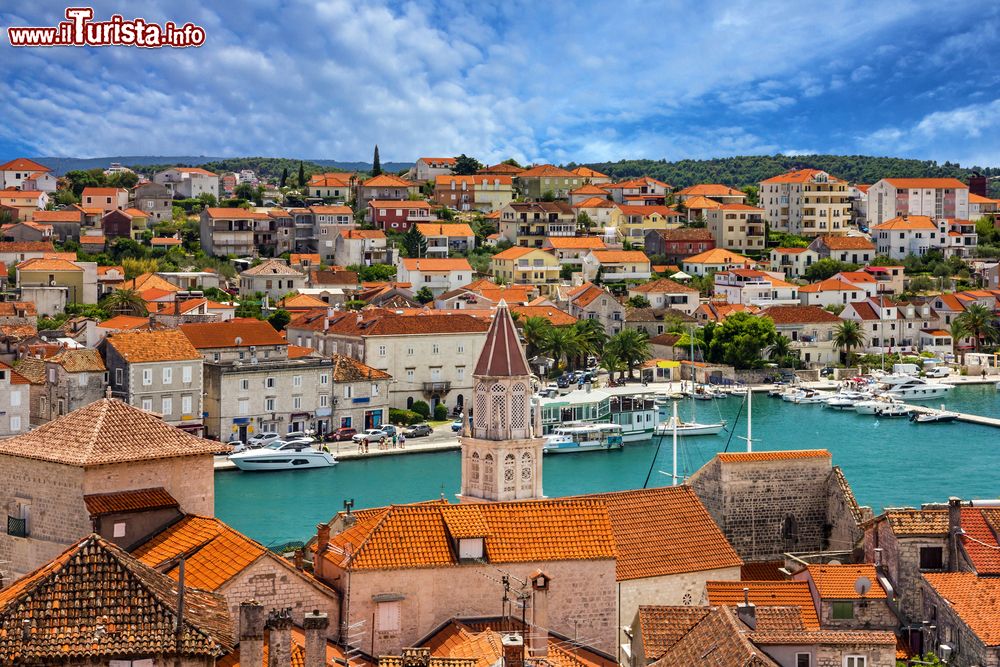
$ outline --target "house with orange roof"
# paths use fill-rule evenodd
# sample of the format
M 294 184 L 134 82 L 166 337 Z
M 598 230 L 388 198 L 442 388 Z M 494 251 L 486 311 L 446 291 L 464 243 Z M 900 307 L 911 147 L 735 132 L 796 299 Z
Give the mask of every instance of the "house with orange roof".
M 628 297 L 642 296 L 649 300 L 651 307 L 655 309 L 674 309 L 691 316 L 700 304 L 699 294 L 697 290 L 667 278 L 660 278 L 643 284 L 628 286 Z
M 699 222 L 703 222 L 707 220 L 708 211 L 714 210 L 720 207 L 722 204 L 714 199 L 706 197 L 702 195 L 696 195 L 689 197 L 678 205 L 678 209 L 684 212 L 685 219 L 687 223 Z
M 541 248 L 546 238 L 557 237 L 572 237 L 577 235 L 576 217 L 573 208 L 563 201 L 553 201 L 551 202 L 513 202 L 502 208 L 498 228 L 501 238 L 515 245 Z
M 349 201 L 352 185 L 356 180 L 356 175 L 349 172 L 330 172 L 313 174 L 306 185 L 308 196 L 339 202 Z
M 426 181 L 433 180 L 437 177 L 451 175 L 456 163 L 456 157 L 422 157 L 417 159 L 408 176 L 414 180 L 419 181 Z
M 900 620 L 894 611 L 895 602 L 890 600 L 876 567 L 871 564 L 809 564 L 791 575 L 791 580 L 807 582 L 822 628 L 830 630 L 859 630 L 864 629 L 893 631 L 899 626 Z M 867 581 L 866 589 L 858 587 L 861 578 Z
M 986 217 L 995 221 L 997 214 L 1000 213 L 1000 200 L 990 198 L 970 192 L 969 197 L 969 218 L 972 220 L 977 220 L 982 217 Z
M 470 282 L 474 276 L 474 271 L 466 258 L 400 258 L 398 266 L 398 277 L 400 281 L 412 283 L 416 292 L 427 286 L 433 294 L 438 295 L 455 289 Z
M 804 305 L 813 305 L 822 308 L 833 306 L 845 306 L 849 303 L 861 301 L 868 297 L 873 295 L 863 287 L 853 283 L 843 276 L 836 276 L 799 287 L 799 301 Z
M 150 182 L 146 182 L 136 186 L 133 191 L 134 207 L 140 210 L 145 211 L 154 225 L 172 218 L 173 199 L 171 190 L 162 184 Z
M 747 204 L 720 204 L 716 207 L 705 210 L 706 225 L 715 240 L 717 246 L 742 252 L 764 253 L 765 247 L 765 235 L 764 210 Z
M 257 255 L 257 247 L 255 241 L 255 230 L 258 224 L 269 225 L 271 218 L 267 213 L 239 208 L 206 207 L 201 213 L 200 224 L 200 236 L 202 248 L 207 254 L 218 256 L 235 255 L 243 257 Z
M 840 314 L 841 319 L 857 321 L 866 337 L 865 350 L 871 353 L 892 352 L 921 352 L 921 331 L 932 331 L 941 328 L 940 315 L 932 309 L 932 303 L 918 304 L 891 300 L 885 296 L 877 296 L 849 303 Z
M 546 238 L 543 243 L 542 249 L 553 254 L 561 265 L 568 264 L 579 270 L 582 265 L 582 258 L 592 250 L 604 250 L 608 248 L 600 236 L 574 236 L 572 237 L 558 237 Z
M 588 227 L 592 224 L 601 227 L 617 227 L 621 219 L 621 212 L 618 206 L 603 196 L 594 196 L 572 205 L 577 217 L 577 222 L 583 226 Z M 584 226 L 583 222 L 590 223 Z
M 575 286 L 564 286 L 559 288 L 557 301 L 558 305 L 566 304 L 566 308 L 570 314 L 579 319 L 598 320 L 610 336 L 619 333 L 622 329 L 625 317 L 625 307 L 610 292 L 606 287 L 596 285 L 590 282 Z
M 128 192 L 125 188 L 103 187 L 85 187 L 80 194 L 80 205 L 86 208 L 90 208 L 101 209 L 102 215 L 115 210 L 122 210 L 128 207 Z
M 529 200 L 543 200 L 547 194 L 552 198 L 563 200 L 567 199 L 570 192 L 585 184 L 586 179 L 578 174 L 568 170 L 549 164 L 533 166 L 518 173 L 515 177 L 522 193 Z
M 707 228 L 687 227 L 666 229 L 652 229 L 646 232 L 643 244 L 643 249 L 649 257 L 662 257 L 669 264 L 680 264 L 687 258 L 715 249 L 716 243 L 711 233 Z M 680 270 L 678 265 L 672 273 Z
M 167 187 L 174 195 L 178 195 L 183 198 L 197 198 L 203 194 L 210 194 L 215 198 L 220 198 L 220 180 L 217 174 L 198 167 L 173 167 L 153 174 L 153 182 Z
M 50 173 L 52 169 L 27 158 L 16 158 L 0 165 L 0 190 L 11 189 L 42 190 L 48 193 L 55 190 L 54 184 L 49 188 L 24 188 L 24 181 L 30 179 L 39 172 Z
M 13 211 L 13 218 L 17 220 L 31 220 L 35 212 L 43 209 L 47 206 L 49 198 L 47 193 L 38 190 L 28 191 L 7 189 L 0 191 L 0 206 Z
M 367 202 L 366 222 L 385 231 L 405 232 L 414 224 L 434 221 L 437 219 L 433 212 L 432 206 L 428 201 L 373 199 Z
M 772 319 L 777 333 L 789 339 L 792 351 L 807 367 L 826 366 L 840 361 L 840 352 L 834 342 L 836 328 L 842 321 L 838 316 L 817 305 L 773 305 L 762 310 L 759 315 Z
M 647 236 L 651 231 L 675 229 L 679 228 L 681 223 L 681 214 L 675 210 L 664 205 L 651 205 L 619 204 L 618 208 L 620 215 L 617 220 L 613 220 L 612 224 L 616 226 L 617 235 L 623 242 L 627 242 L 635 248 L 640 249 L 644 248 Z
M 646 205 L 664 205 L 667 193 L 672 189 L 669 184 L 647 176 L 640 177 L 603 185 L 608 190 L 613 201 L 619 204 Z
M 928 571 L 921 574 L 920 591 L 923 602 L 923 612 L 919 619 L 928 630 L 920 635 L 923 651 L 948 656 L 948 664 L 972 667 L 995 664 L 1000 651 L 1000 614 L 996 602 L 1000 593 L 1000 577 L 981 577 L 967 572 L 940 572 Z
M 879 284 L 877 279 L 873 275 L 867 271 L 861 270 L 855 271 L 841 271 L 833 275 L 832 278 L 842 280 L 857 286 L 863 290 L 868 297 L 872 297 L 877 296 Z
M 22 289 L 22 298 L 36 303 L 41 314 L 49 315 L 62 311 L 67 303 L 93 304 L 97 302 L 97 265 L 92 262 L 81 262 L 59 259 L 35 258 L 16 264 L 17 285 Z
M 833 464 L 828 450 L 755 451 L 718 453 L 690 477 L 688 482 L 740 557 L 747 561 L 775 560 L 790 552 L 814 553 L 828 551 L 850 552 L 863 536 L 862 523 L 871 517 L 871 510 L 859 506 L 841 469 Z M 739 480 L 754 479 L 755 484 L 745 485 Z M 806 593 L 810 608 L 813 604 L 807 589 Z M 738 583 L 735 590 L 742 596 L 742 588 Z
M 513 200 L 513 177 L 494 174 L 456 175 L 449 173 L 435 176 L 432 199 L 440 205 L 456 210 L 465 211 L 475 210 L 483 212 L 497 211 Z
M 698 184 L 679 190 L 674 194 L 679 202 L 684 202 L 695 197 L 704 197 L 724 204 L 731 203 L 746 203 L 746 193 L 740 190 L 721 184 Z
M 417 228 L 427 241 L 427 257 L 447 257 L 451 251 L 467 252 L 475 248 L 475 233 L 467 223 L 418 223 Z
M 50 356 L 30 356 L 21 358 L 16 369 L 31 381 L 30 419 L 32 427 L 45 423 L 103 398 L 107 387 L 107 370 L 99 350 L 85 348 L 75 349 L 63 348 Z
M 568 203 L 572 206 L 594 197 L 609 198 L 608 191 L 603 187 L 593 184 L 586 184 L 569 192 Z
M 388 202 L 402 202 L 408 200 L 411 195 L 417 195 L 419 191 L 418 183 L 392 175 L 384 173 L 368 179 L 356 185 L 357 193 L 356 202 L 366 203 L 374 200 Z
M 761 181 L 759 185 L 759 204 L 764 210 L 764 218 L 773 229 L 807 237 L 822 235 L 845 235 L 851 222 L 852 200 L 847 182 L 819 169 L 804 168 L 790 171 Z
M 53 228 L 51 225 L 30 220 L 26 220 L 13 223 L 9 223 L 0 227 L 0 233 L 2 233 L 2 240 L 6 242 L 44 242 L 53 240 Z
M 876 252 L 876 244 L 864 236 L 836 235 L 819 235 L 810 243 L 809 248 L 817 253 L 821 259 L 830 259 L 840 262 L 864 266 L 874 259 Z
M 714 273 L 713 292 L 716 297 L 723 297 L 728 304 L 745 304 L 763 307 L 774 305 L 796 305 L 800 302 L 799 287 L 780 278 L 771 273 L 755 269 L 735 268 Z
M 920 215 L 902 215 L 875 225 L 871 228 L 872 236 L 876 243 L 877 254 L 887 256 L 896 260 L 903 260 L 910 254 L 922 256 L 931 250 L 943 251 L 947 238 L 947 231 L 939 228 L 939 224 L 931 217 Z
M 240 273 L 240 294 L 245 296 L 260 293 L 267 294 L 272 300 L 279 300 L 291 292 L 297 292 L 305 287 L 305 274 L 285 264 L 282 260 L 268 259 L 256 266 L 246 269 Z
M 699 306 L 694 315 L 699 322 L 708 322 L 721 323 L 725 318 L 734 313 L 739 312 L 747 312 L 751 314 L 758 314 L 761 310 L 759 307 L 745 304 L 730 304 L 722 302 L 708 301 Z
M 480 174 L 492 174 L 514 176 L 524 171 L 524 169 L 518 166 L 504 162 L 493 165 L 486 166 L 476 172 Z
M 539 288 L 529 285 L 508 284 L 500 285 L 489 279 L 480 279 L 454 290 L 439 295 L 433 303 L 436 310 L 473 310 L 494 309 L 502 299 L 512 308 L 516 306 L 526 306 L 539 297 Z
M 335 240 L 335 251 L 329 259 L 330 263 L 342 266 L 383 264 L 388 263 L 392 260 L 392 251 L 389 249 L 385 232 L 379 229 L 346 229 L 339 232 Z
M 561 264 L 557 256 L 540 248 L 515 246 L 494 255 L 491 259 L 490 268 L 492 277 L 497 281 L 513 285 L 527 285 L 536 288 L 541 295 L 548 295 L 560 281 Z
M 117 238 L 128 238 L 137 241 L 147 229 L 149 220 L 148 214 L 143 211 L 133 208 L 110 210 L 101 217 L 101 228 L 105 237 L 110 240 Z
M 903 216 L 918 216 L 936 219 L 941 218 L 969 219 L 969 186 L 956 178 L 883 178 L 871 186 L 868 191 L 868 224 L 870 228 Z
M 591 185 L 599 185 L 609 183 L 612 181 L 611 177 L 605 174 L 586 166 L 579 166 L 571 171 L 584 179 L 584 183 Z
M 582 259 L 582 271 L 586 280 L 594 280 L 598 278 L 603 282 L 638 281 L 646 282 L 652 277 L 651 262 L 644 252 L 635 250 L 592 250 Z
M 771 249 L 769 255 L 770 261 L 769 270 L 776 273 L 780 273 L 790 278 L 802 278 L 809 267 L 820 258 L 818 253 L 810 248 L 794 247 L 776 247 Z
M 721 248 L 715 248 L 686 258 L 682 264 L 684 272 L 694 276 L 705 276 L 711 273 L 737 268 L 753 268 L 757 265 L 755 261 L 736 252 Z
M 47 225 L 53 227 L 53 235 L 59 240 L 64 242 L 68 239 L 79 239 L 82 216 L 79 209 L 71 209 L 48 211 L 33 211 L 32 221 L 38 224 Z

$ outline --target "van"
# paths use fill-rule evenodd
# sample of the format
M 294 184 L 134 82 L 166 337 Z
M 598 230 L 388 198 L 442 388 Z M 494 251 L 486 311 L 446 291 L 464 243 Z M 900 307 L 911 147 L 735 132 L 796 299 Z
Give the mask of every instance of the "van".
M 909 363 L 897 363 L 893 365 L 893 374 L 899 374 L 917 376 L 919 373 L 920 369 L 917 364 Z

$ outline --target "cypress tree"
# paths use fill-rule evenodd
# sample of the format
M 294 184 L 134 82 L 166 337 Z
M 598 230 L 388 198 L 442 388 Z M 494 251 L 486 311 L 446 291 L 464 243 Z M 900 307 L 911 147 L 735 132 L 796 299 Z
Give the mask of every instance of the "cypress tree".
M 304 166 L 302 161 L 300 161 L 298 175 L 299 186 L 304 187 L 306 183 L 305 178 Z
M 372 173 L 371 171 L 373 177 L 381 174 L 382 172 L 379 155 L 379 149 L 376 143 L 374 150 Z
M 279 187 L 285 188 L 288 175 L 288 170 L 286 166 L 282 171 L 279 184 Z

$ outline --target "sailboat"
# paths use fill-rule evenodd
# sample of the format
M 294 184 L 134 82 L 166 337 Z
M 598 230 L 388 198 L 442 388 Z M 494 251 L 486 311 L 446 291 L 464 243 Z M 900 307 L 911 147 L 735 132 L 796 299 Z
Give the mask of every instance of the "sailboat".
M 656 435 L 663 435 L 674 434 L 678 436 L 692 436 L 717 435 L 726 427 L 726 420 L 721 420 L 715 423 L 698 423 L 696 417 L 696 403 L 692 399 L 692 422 L 681 421 L 677 415 L 675 402 L 674 415 L 669 419 L 659 424 L 654 431 Z M 693 334 L 689 332 L 689 336 L 691 340 L 691 360 L 694 361 L 694 353 Z M 694 373 L 692 369 L 692 387 L 694 387 Z

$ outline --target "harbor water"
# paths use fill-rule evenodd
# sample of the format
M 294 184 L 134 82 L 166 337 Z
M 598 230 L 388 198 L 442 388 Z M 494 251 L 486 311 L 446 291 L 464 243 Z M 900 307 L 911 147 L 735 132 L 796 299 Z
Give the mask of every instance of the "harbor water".
M 943 500 L 952 495 L 968 498 L 1000 498 L 1000 428 L 962 423 L 916 425 L 904 419 L 884 419 L 829 409 L 817 404 L 797 405 L 756 394 L 753 403 L 753 450 L 830 449 L 834 464 L 842 467 L 860 504 L 880 509 Z M 329 520 L 351 498 L 356 509 L 446 497 L 452 500 L 459 489 L 460 471 L 458 451 L 343 461 L 334 468 L 267 473 L 221 472 L 216 474 L 216 515 L 266 546 L 310 538 L 317 523 Z M 670 484 L 672 449 L 670 436 L 645 442 L 627 443 L 623 450 L 545 456 L 543 474 L 544 490 L 549 497 L 635 488 Z M 678 475 L 689 476 L 718 451 L 745 451 L 746 417 L 742 396 L 708 401 L 681 401 L 678 408 L 682 419 L 690 419 L 694 408 L 700 421 L 726 420 L 730 428 L 717 436 L 679 438 Z M 950 410 L 1000 418 L 1000 391 L 990 384 L 957 386 L 944 402 Z M 924 405 L 940 408 L 941 400 Z

